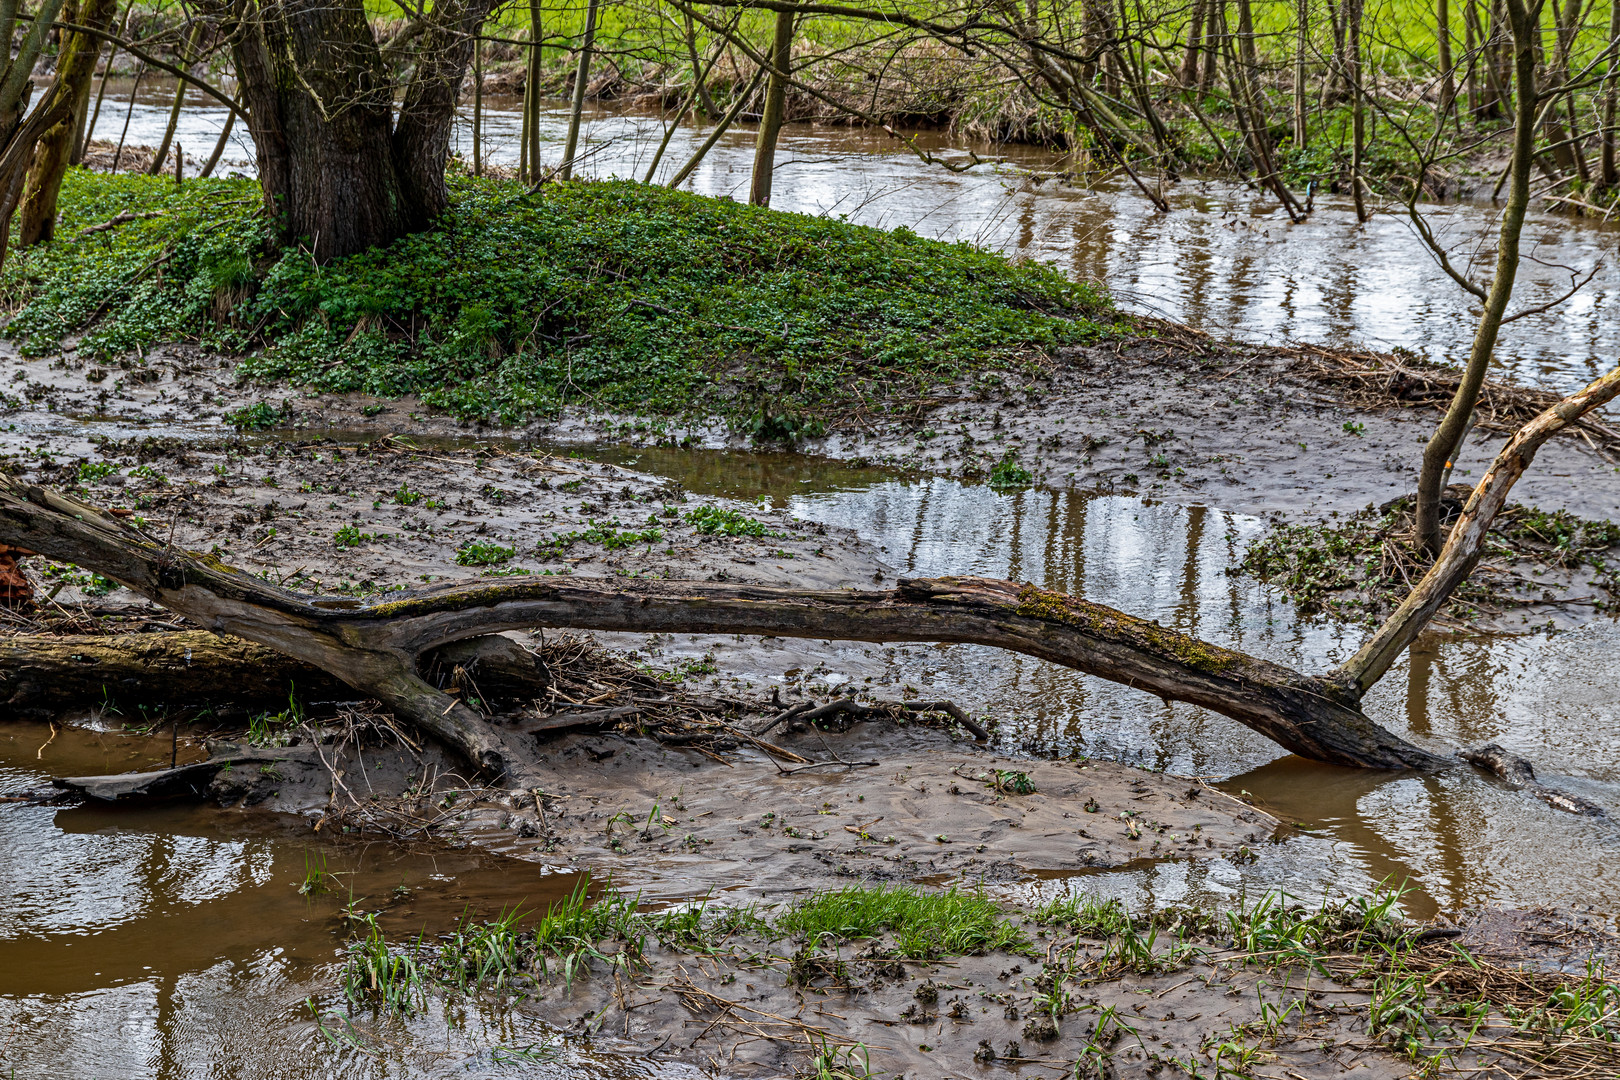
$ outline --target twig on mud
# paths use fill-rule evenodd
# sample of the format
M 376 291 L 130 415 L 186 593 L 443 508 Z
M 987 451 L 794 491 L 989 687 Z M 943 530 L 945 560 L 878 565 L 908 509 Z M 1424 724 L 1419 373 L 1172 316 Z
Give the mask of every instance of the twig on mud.
M 950 716 L 978 739 L 984 741 L 990 738 L 988 730 L 970 718 L 966 712 L 950 701 L 907 701 L 866 704 L 847 696 L 816 707 L 813 702 L 800 702 L 781 713 L 756 731 L 755 735 L 762 735 L 783 722 L 794 720 L 811 723 L 842 714 L 853 716 L 851 723 L 876 718 L 893 718 L 899 712 L 925 713 L 940 712 Z

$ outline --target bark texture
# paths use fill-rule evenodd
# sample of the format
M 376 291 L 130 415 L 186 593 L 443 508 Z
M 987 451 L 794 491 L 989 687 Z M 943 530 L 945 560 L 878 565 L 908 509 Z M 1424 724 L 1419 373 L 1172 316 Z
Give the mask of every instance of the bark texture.
M 60 187 L 73 152 L 78 119 L 87 105 L 93 73 L 101 52 L 102 40 L 82 33 L 65 32 L 57 63 L 57 79 L 51 92 L 60 102 L 55 106 L 67 112 L 38 139 L 21 204 L 16 240 L 21 247 L 49 241 L 54 235 Z M 82 7 L 75 3 L 63 8 L 66 21 L 80 22 L 94 29 L 107 29 L 116 15 L 116 0 L 86 0 Z
M 492 0 L 452 0 L 435 6 L 410 44 L 415 59 L 407 85 L 398 88 L 358 0 L 265 0 L 242 8 L 232 47 L 268 209 L 281 222 L 286 239 L 304 243 L 319 262 L 388 243 L 407 233 L 425 228 L 446 208 L 448 197 L 444 176 L 455 103 L 472 55 L 474 35 L 490 11 Z

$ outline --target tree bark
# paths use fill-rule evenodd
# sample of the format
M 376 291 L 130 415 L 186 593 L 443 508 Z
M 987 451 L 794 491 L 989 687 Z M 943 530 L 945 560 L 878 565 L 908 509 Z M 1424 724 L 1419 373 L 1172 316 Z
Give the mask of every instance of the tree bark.
M 86 146 L 93 138 L 105 95 L 107 79 L 111 76 L 113 65 L 118 54 L 118 45 L 115 43 L 110 46 L 105 67 L 102 70 L 102 77 L 97 91 L 94 108 L 88 122 L 85 135 Z M 125 8 L 123 18 L 120 23 L 118 34 L 121 38 L 126 33 L 129 19 L 133 9 L 133 3 L 128 3 Z
M 160 175 L 175 134 L 183 106 L 187 83 L 178 79 L 165 129 L 148 171 L 149 175 Z M 195 61 L 206 31 L 205 24 L 199 20 L 194 24 L 186 51 L 177 58 L 181 68 L 188 70 Z
M 795 18 L 792 12 L 780 11 L 776 13 L 772 45 L 769 57 L 771 65 L 760 126 L 757 137 L 750 189 L 750 204 L 768 207 L 771 199 L 775 152 L 784 117 L 786 92 L 791 70 Z
M 588 0 L 585 26 L 579 54 L 571 102 L 569 125 L 560 176 L 563 181 L 570 181 L 578 147 L 582 121 L 583 102 L 589 79 L 598 5 L 598 0 Z
M 0 709 L 12 714 L 52 715 L 69 706 L 104 702 L 113 707 L 137 701 L 160 701 L 167 706 L 227 708 L 237 713 L 284 704 L 292 692 L 302 700 L 345 700 L 355 696 L 351 688 L 325 671 L 254 642 L 201 630 L 110 635 L 40 636 L 22 635 L 0 638 Z M 531 700 L 544 694 L 548 683 L 544 668 L 514 641 L 497 635 L 459 641 L 429 654 L 421 666 L 436 685 L 457 683 L 456 669 L 470 673 L 472 686 L 493 701 Z M 220 688 L 229 686 L 227 701 Z
M 20 247 L 49 241 L 54 234 L 60 188 L 72 153 L 80 110 L 88 100 L 90 85 L 101 48 L 100 40 L 81 33 L 65 33 L 58 59 L 58 70 L 49 107 L 62 109 L 67 113 L 38 139 L 20 207 L 17 242 Z M 116 0 L 87 0 L 82 10 L 75 5 L 68 9 L 70 21 L 81 21 L 87 26 L 98 29 L 108 28 L 116 13 Z
M 1543 412 L 1515 433 L 1498 454 L 1465 505 L 1439 558 L 1394 613 L 1332 677 L 1359 700 L 1418 634 L 1477 563 L 1484 550 L 1486 534 L 1516 481 L 1528 468 L 1543 443 L 1620 393 L 1620 367 Z
M 1441 77 L 1440 102 L 1440 124 L 1444 123 L 1452 108 L 1456 97 L 1456 92 L 1450 23 L 1451 19 L 1449 0 L 1436 0 L 1436 25 L 1437 60 Z
M 1198 85 L 1200 72 L 1200 58 L 1206 47 L 1204 33 L 1208 7 L 1211 0 L 1193 0 L 1191 10 L 1187 38 L 1179 71 L 1178 81 L 1183 88 L 1191 89 Z
M 533 92 L 526 97 L 526 111 L 525 126 L 527 141 L 526 154 L 532 181 L 539 179 L 540 148 L 539 115 L 541 105 L 541 83 L 543 76 L 543 33 L 541 0 L 530 0 L 529 6 L 530 20 L 531 61 Z
M 471 55 L 474 36 L 488 14 L 493 0 L 452 0 L 436 5 L 413 43 L 413 72 L 395 116 L 395 85 L 359 0 L 265 0 L 243 8 L 233 38 L 233 56 L 249 118 L 267 208 L 280 224 L 284 241 L 304 243 L 320 262 L 384 244 L 429 225 L 449 204 L 444 174 L 455 107 Z
M 1358 222 L 1365 223 L 1371 218 L 1366 205 L 1364 185 L 1362 177 L 1366 135 L 1365 128 L 1365 95 L 1362 83 L 1361 58 L 1361 33 L 1364 15 L 1364 0 L 1344 0 L 1345 38 L 1345 77 L 1352 100 L 1352 128 L 1351 181 L 1352 194 Z
M 1620 86 L 1620 0 L 1611 0 L 1608 40 L 1609 58 L 1606 65 L 1602 104 L 1600 167 L 1600 182 L 1607 188 L 1620 183 L 1620 170 L 1617 166 L 1615 125 L 1617 116 L 1617 90 Z
M 1294 105 L 1294 139 L 1296 150 L 1306 150 L 1308 145 L 1306 77 L 1309 36 L 1309 0 L 1296 0 L 1296 44 L 1293 93 Z
M 1474 336 L 1468 365 L 1447 412 L 1425 448 L 1419 476 L 1415 522 L 1416 537 L 1426 551 L 1438 556 L 1443 545 L 1440 523 L 1440 497 L 1445 469 L 1461 449 L 1461 438 L 1487 373 L 1496 340 L 1514 288 L 1519 261 L 1520 237 L 1530 197 L 1529 182 L 1534 159 L 1535 125 L 1538 103 L 1535 50 L 1541 0 L 1504 0 L 1514 40 L 1514 132 L 1509 191 L 1500 226 L 1495 271 Z
M 502 581 L 431 588 L 397 600 L 370 605 L 301 596 L 224 565 L 215 557 L 181 552 L 58 492 L 0 479 L 0 540 L 95 570 L 212 630 L 247 638 L 330 673 L 492 772 L 521 775 L 528 754 L 478 713 L 426 682 L 417 669 L 425 652 L 471 637 L 527 627 L 754 634 L 875 641 L 973 642 L 1016 651 L 1230 716 L 1304 757 L 1337 764 L 1387 768 L 1432 767 L 1439 759 L 1371 722 L 1339 684 L 1207 643 L 1097 604 L 1027 585 L 979 578 L 918 579 L 891 590 L 805 590 L 691 582 Z
M 199 174 L 203 178 L 209 178 L 220 161 L 227 146 L 237 117 L 235 112 L 228 112 L 220 134 L 210 155 Z

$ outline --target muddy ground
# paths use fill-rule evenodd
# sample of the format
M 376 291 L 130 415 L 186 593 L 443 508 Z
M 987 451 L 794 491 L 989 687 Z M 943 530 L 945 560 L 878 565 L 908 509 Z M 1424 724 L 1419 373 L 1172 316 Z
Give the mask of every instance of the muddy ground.
M 894 572 L 868 540 L 745 502 L 690 498 L 671 481 L 569 455 L 568 445 L 603 441 L 732 444 L 722 429 L 578 414 L 509 431 L 465 427 L 407 401 L 319 396 L 235 385 L 230 363 L 176 348 L 125 369 L 0 354 L 0 467 L 126 511 L 150 533 L 302 589 L 364 597 L 429 581 L 501 574 L 645 575 L 834 587 L 893 583 Z M 611 732 L 567 734 L 546 742 L 542 793 L 490 790 L 464 778 L 456 762 L 377 733 L 343 750 L 292 746 L 286 766 L 216 781 L 223 802 L 481 846 L 551 868 L 613 873 L 618 884 L 668 896 L 703 894 L 770 900 L 856 881 L 1010 881 L 1160 859 L 1264 859 L 1283 823 L 1198 782 L 1104 762 L 1012 759 L 936 726 L 880 722 L 840 733 L 781 728 L 771 738 L 815 766 L 801 771 L 743 743 L 714 753 Z M 1255 1076 L 1408 1075 L 1413 1063 L 1376 1045 L 1365 1029 L 1365 989 L 1219 968 L 1201 960 L 1161 972 L 1081 980 L 1056 1033 L 1031 1021 L 1042 963 L 1003 953 L 926 965 L 862 959 L 853 948 L 807 980 L 786 955 L 754 961 L 653 952 L 651 966 L 630 980 L 597 975 L 528 1005 L 616 1050 L 676 1057 L 727 1075 L 777 1075 L 803 1067 L 815 1038 L 870 1046 L 873 1071 L 917 1076 L 1066 1074 L 1102 1038 L 1115 1075 L 1155 1075 L 1176 1057 L 1208 1069 L 1222 1039 L 1260 1048 Z M 1219 506 L 1295 521 L 1319 520 L 1406 492 L 1433 412 L 1355 409 L 1292 373 L 1278 354 L 1237 348 L 1199 359 L 1153 344 L 1067 353 L 1049 385 L 988 402 L 946 402 L 919 418 L 863 419 L 807 450 L 943 475 L 976 475 L 1011 450 L 1041 483 Z M 752 702 L 746 723 L 759 725 L 778 702 L 853 692 L 898 700 L 929 648 L 763 641 L 707 655 L 690 641 L 612 635 L 629 662 L 664 669 L 681 688 Z M 14 630 L 166 629 L 179 621 L 82 570 L 25 562 L 47 603 L 38 618 L 14 617 Z M 1584 445 L 1556 440 L 1515 492 L 1526 504 L 1607 518 L 1620 495 L 1620 469 Z M 286 412 L 276 429 L 237 433 L 222 416 L 262 401 Z M 1287 1031 L 1260 1038 L 1263 1001 L 1302 1000 Z M 1457 478 L 1475 476 L 1500 437 L 1475 438 Z M 130 702 L 97 722 L 119 724 L 161 703 Z M 180 752 L 200 757 L 202 740 L 244 733 L 198 730 Z M 700 532 L 702 509 L 746 535 Z M 1002 774 L 1026 775 L 1035 791 L 1017 795 Z M 1049 961 L 1070 942 L 1037 938 Z M 1097 968 L 1100 945 L 1069 951 Z

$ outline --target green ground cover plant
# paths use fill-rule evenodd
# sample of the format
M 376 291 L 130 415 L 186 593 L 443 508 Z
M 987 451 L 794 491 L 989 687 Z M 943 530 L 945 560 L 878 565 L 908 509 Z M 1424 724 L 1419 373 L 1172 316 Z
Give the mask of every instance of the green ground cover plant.
M 515 422 L 573 403 L 643 413 L 719 415 L 771 437 L 812 428 L 811 419 L 858 407 L 878 410 L 941 385 L 1039 375 L 1051 349 L 1124 332 L 1127 323 L 1100 291 L 1042 266 L 1016 263 L 976 249 L 822 218 L 777 212 L 625 182 L 579 182 L 528 190 L 496 180 L 453 179 L 453 207 L 434 228 L 381 249 L 318 266 L 300 248 L 271 248 L 254 185 L 243 180 L 172 181 L 72 170 L 65 184 L 57 242 L 13 253 L 0 276 L 0 303 L 16 312 L 5 331 L 26 353 L 48 353 L 68 334 L 83 333 L 80 356 L 123 361 L 163 341 L 185 341 L 244 357 L 238 372 L 245 378 L 324 391 L 411 395 L 463 417 Z M 79 231 L 122 214 L 147 215 L 96 234 Z M 268 408 L 232 420 L 257 427 Z

